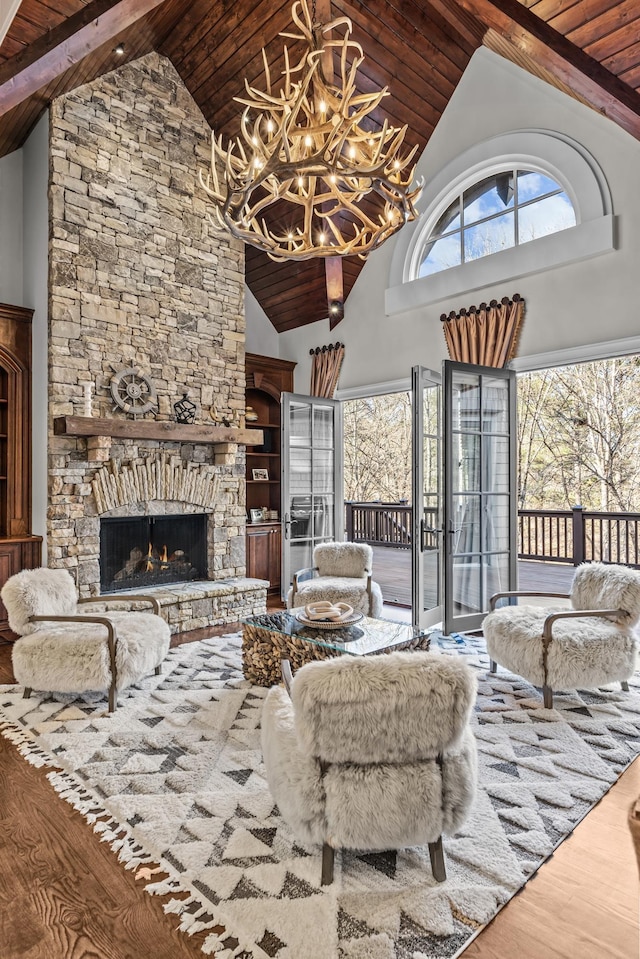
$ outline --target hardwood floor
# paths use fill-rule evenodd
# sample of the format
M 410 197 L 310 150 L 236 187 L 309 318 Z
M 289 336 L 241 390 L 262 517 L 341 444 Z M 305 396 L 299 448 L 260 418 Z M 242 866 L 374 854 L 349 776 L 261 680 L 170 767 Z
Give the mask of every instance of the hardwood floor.
M 0 959 L 197 959 L 203 959 L 200 945 L 207 933 L 191 937 L 177 931 L 178 918 L 163 914 L 161 898 L 145 894 L 142 881 L 118 864 L 115 854 L 94 835 L 81 816 L 56 794 L 46 779 L 46 770 L 32 768 L 4 738 L 0 737 Z M 639 757 L 537 874 L 465 951 L 463 959 L 631 959 L 639 955 L 638 914 L 638 871 L 627 818 L 630 807 L 640 793 L 640 761 Z M 12 682 L 10 644 L 0 645 L 0 683 Z M 178 638 L 174 644 L 201 638 L 214 631 L 202 631 Z

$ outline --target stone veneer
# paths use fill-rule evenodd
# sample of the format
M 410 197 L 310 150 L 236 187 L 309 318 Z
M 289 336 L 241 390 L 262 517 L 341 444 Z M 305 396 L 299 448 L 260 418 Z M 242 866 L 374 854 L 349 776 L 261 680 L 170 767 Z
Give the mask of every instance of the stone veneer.
M 229 582 L 194 582 L 158 587 L 144 591 L 152 594 L 160 603 L 163 617 L 168 623 L 172 634 L 213 626 L 235 623 L 242 619 L 259 615 L 265 612 L 267 581 L 254 579 L 243 579 Z M 120 598 L 136 592 L 122 590 L 117 594 Z M 93 613 L 102 609 L 97 603 L 90 608 Z M 149 609 L 144 604 L 132 608 Z
M 93 416 L 132 419 L 113 405 L 109 383 L 115 370 L 134 365 L 153 380 L 158 396 L 157 419 L 173 419 L 173 405 L 187 389 L 198 409 L 195 422 L 244 425 L 244 267 L 242 243 L 214 235 L 206 214 L 205 194 L 197 182 L 198 170 L 208 168 L 211 131 L 169 60 L 152 53 L 53 101 L 50 115 L 50 221 L 49 468 L 48 562 L 51 567 L 66 567 L 76 576 L 81 595 L 99 593 L 99 515 L 91 484 L 100 469 L 111 462 L 115 471 L 127 463 L 135 470 L 166 455 L 195 469 L 208 464 L 214 466 L 218 491 L 215 505 L 209 510 L 209 578 L 217 581 L 245 575 L 245 447 L 127 440 L 98 436 L 87 439 L 53 435 L 53 417 L 84 413 L 84 383 L 93 383 Z M 195 503 L 159 499 L 129 503 L 101 515 L 204 511 Z

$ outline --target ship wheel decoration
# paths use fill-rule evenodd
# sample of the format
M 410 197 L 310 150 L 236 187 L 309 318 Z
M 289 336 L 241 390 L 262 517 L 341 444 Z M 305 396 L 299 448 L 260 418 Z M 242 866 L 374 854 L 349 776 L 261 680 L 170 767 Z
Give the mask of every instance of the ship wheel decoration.
M 114 371 L 110 384 L 111 394 L 115 404 L 114 411 L 121 409 L 125 412 L 133 415 L 134 419 L 154 409 L 157 405 L 157 397 L 155 388 L 149 377 L 133 366 Z

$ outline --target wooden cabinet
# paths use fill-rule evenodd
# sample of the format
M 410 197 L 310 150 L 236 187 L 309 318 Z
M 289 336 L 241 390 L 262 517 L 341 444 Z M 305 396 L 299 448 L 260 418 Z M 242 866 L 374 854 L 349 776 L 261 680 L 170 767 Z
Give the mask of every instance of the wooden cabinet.
M 38 567 L 41 563 L 42 537 L 31 537 L 8 539 L 0 539 L 0 589 L 9 577 L 25 569 Z M 4 605 L 0 600 L 0 639 L 7 640 L 16 640 L 16 635 L 9 628 L 7 611 Z
M 0 589 L 8 577 L 25 568 L 40 566 L 42 538 L 31 534 L 31 328 L 32 310 L 0 303 Z M 0 637 L 15 638 L 9 630 L 6 610 L 0 602 Z
M 269 592 L 276 592 L 280 589 L 281 577 L 281 528 L 280 523 L 270 523 L 266 524 L 251 524 L 247 526 L 247 572 L 250 576 L 269 581 Z
M 269 592 L 279 593 L 281 578 L 281 527 L 280 523 L 281 493 L 281 393 L 293 391 L 294 362 L 252 354 L 246 354 L 246 404 L 257 418 L 247 419 L 246 426 L 263 429 L 263 445 L 246 449 L 246 485 L 247 533 L 246 557 L 247 576 L 269 580 Z M 267 511 L 278 517 L 260 522 L 251 522 L 256 510 Z

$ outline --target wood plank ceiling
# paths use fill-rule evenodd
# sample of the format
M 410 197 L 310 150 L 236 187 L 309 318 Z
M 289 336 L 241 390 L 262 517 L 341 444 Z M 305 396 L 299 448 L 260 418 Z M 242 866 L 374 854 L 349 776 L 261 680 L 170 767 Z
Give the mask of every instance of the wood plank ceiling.
M 359 82 L 363 91 L 387 85 L 390 91 L 373 120 L 380 123 L 385 115 L 395 125 L 408 125 L 406 143 L 423 150 L 476 48 L 483 44 L 605 114 L 640 139 L 640 0 L 366 0 L 331 0 L 331 17 L 347 16 L 353 21 L 353 35 L 366 53 Z M 265 47 L 273 75 L 283 65 L 281 31 L 291 28 L 290 0 L 59 0 L 24 0 L 0 48 L 0 157 L 21 146 L 48 103 L 57 96 L 154 50 L 170 59 L 210 125 L 226 138 L 237 134 L 240 108 L 232 99 L 243 91 L 245 78 L 262 87 L 261 47 Z M 327 317 L 324 260 L 275 263 L 258 251 L 247 246 L 245 279 L 277 331 L 295 328 Z M 350 257 L 343 261 L 346 297 L 362 267 L 361 259 Z M 72 45 L 89 23 L 93 39 Z M 125 44 L 123 56 L 113 52 L 117 43 Z M 2 103 L 17 101 L 8 110 Z

